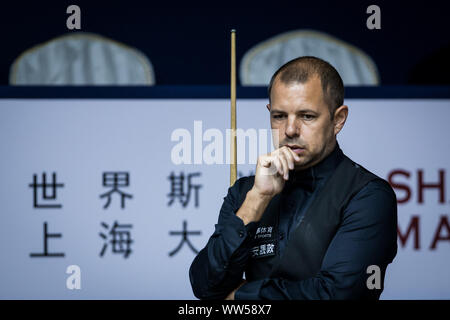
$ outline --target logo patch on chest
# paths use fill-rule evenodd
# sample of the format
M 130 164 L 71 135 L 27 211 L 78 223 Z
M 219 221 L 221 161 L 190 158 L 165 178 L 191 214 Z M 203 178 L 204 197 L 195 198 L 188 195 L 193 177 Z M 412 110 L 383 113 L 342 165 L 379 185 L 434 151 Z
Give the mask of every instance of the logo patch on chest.
M 265 243 L 252 247 L 251 252 L 252 258 L 259 258 L 271 256 L 275 255 L 275 244 L 272 242 L 268 242 L 270 243 Z
M 260 239 L 272 239 L 273 229 L 272 225 L 267 227 L 258 227 L 255 234 L 255 240 Z
M 261 258 L 275 255 L 275 249 L 276 245 L 274 240 L 275 238 L 274 234 L 275 232 L 273 226 L 261 226 L 257 228 L 254 238 L 255 244 L 251 249 L 251 258 Z

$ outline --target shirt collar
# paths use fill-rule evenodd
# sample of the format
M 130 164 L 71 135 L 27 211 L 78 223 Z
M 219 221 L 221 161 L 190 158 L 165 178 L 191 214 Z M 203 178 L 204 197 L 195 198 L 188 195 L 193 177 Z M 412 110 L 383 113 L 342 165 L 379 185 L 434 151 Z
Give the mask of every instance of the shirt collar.
M 318 182 L 330 176 L 335 169 L 343 158 L 343 153 L 339 146 L 338 142 L 336 140 L 336 145 L 332 152 L 325 157 L 322 161 L 313 166 L 303 170 L 290 171 L 289 175 L 289 179 L 285 185 L 285 189 L 290 189 L 293 187 L 299 187 L 307 190 L 312 192 L 316 187 Z

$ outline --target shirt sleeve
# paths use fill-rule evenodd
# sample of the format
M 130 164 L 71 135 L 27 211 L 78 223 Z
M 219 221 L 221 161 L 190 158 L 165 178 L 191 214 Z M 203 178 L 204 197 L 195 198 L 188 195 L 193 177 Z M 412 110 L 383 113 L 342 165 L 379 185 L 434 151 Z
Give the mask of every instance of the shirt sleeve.
M 220 210 L 218 222 L 215 226 L 215 230 L 205 247 L 201 250 L 192 263 L 189 272 L 190 281 L 195 296 L 200 299 L 223 299 L 240 284 L 250 252 L 250 243 L 251 235 L 254 234 L 256 223 L 253 222 L 246 225 L 242 222 L 244 221 L 235 215 L 241 204 L 240 198 L 246 194 L 240 195 L 240 186 L 245 178 L 241 178 L 231 187 L 230 187 Z
M 394 258 L 397 252 L 397 203 L 395 194 L 387 182 L 380 180 L 375 180 L 370 182 L 352 198 L 344 211 L 342 222 L 330 244 L 324 257 L 320 271 L 313 277 L 300 281 L 290 281 L 279 278 L 269 278 L 246 283 L 235 294 L 236 299 L 254 300 L 265 299 L 296 299 L 300 300 L 323 299 L 378 299 L 383 289 L 384 277 L 387 266 Z M 380 288 L 368 289 L 367 282 L 373 271 L 366 269 L 372 265 L 378 266 L 380 271 Z

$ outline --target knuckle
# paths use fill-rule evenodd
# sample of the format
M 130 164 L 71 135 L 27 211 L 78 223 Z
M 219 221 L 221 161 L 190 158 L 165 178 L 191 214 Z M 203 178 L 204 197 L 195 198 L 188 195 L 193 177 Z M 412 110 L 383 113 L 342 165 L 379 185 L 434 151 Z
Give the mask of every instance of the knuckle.
M 262 155 L 258 156 L 258 162 L 262 162 L 266 161 L 270 159 L 270 154 L 266 154 L 268 155 Z

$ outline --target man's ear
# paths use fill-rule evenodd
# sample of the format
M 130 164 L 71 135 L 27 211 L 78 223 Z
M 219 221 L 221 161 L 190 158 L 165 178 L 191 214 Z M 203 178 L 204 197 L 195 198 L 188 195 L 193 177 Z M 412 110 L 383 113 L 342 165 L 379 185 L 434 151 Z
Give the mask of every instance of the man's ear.
M 268 105 L 266 106 L 269 112 L 270 112 L 271 107 L 270 104 L 266 104 Z
M 348 114 L 348 106 L 344 105 L 341 106 L 335 110 L 333 122 L 334 124 L 334 133 L 335 135 L 339 133 L 343 127 L 346 121 Z

